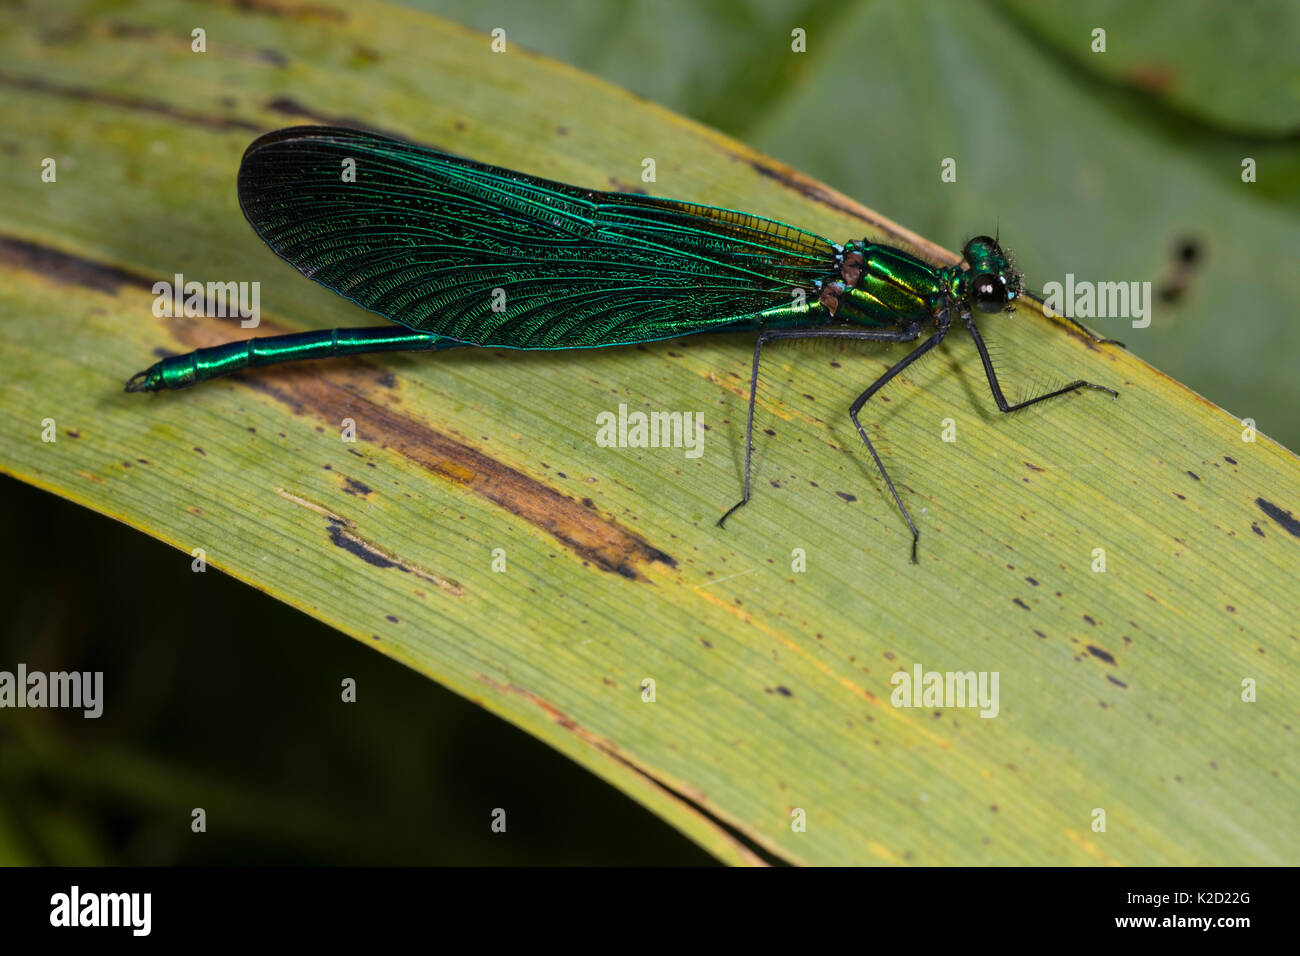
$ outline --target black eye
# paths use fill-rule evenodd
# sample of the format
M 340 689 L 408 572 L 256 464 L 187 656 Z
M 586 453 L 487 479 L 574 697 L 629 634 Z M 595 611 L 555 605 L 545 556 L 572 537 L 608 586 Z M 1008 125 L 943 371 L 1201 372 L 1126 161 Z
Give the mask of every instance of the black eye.
M 1007 299 L 1007 287 L 1005 281 L 999 276 L 988 272 L 977 276 L 972 280 L 970 296 L 973 306 L 980 311 L 986 313 L 996 313 L 1006 306 Z

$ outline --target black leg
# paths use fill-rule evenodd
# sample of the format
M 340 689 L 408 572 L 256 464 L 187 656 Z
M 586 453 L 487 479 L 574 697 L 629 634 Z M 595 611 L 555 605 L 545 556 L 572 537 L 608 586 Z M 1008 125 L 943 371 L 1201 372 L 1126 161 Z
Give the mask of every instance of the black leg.
M 1006 400 L 1001 388 L 986 346 L 970 314 L 963 316 L 966 326 L 974 341 L 980 356 L 993 397 L 1000 411 L 1005 413 L 1019 410 L 1045 400 L 1083 388 L 1088 388 L 1105 392 L 1117 398 L 1119 393 L 1113 389 L 1083 380 L 1077 380 L 1055 390 L 1015 404 L 1009 404 Z
M 750 480 L 753 443 L 752 436 L 761 347 L 768 342 L 783 339 L 812 338 L 832 338 L 892 342 L 914 341 L 920 335 L 920 324 L 914 324 L 900 330 L 824 329 L 777 329 L 761 331 L 757 339 L 753 359 L 746 439 L 745 471 L 743 497 L 718 520 L 717 525 L 722 528 L 726 520 L 733 513 L 750 500 Z M 886 376 L 894 374 L 892 369 Z
M 1099 344 L 1112 344 L 1122 347 L 1126 347 L 1122 341 L 1110 338 L 1099 336 L 1072 317 L 1058 313 L 1048 307 L 1040 295 L 1031 294 L 1024 297 L 1028 300 L 1036 302 L 1046 314 L 1062 318 L 1092 341 Z
M 1113 344 L 1121 347 L 1125 347 L 1123 341 L 1099 336 L 1073 318 L 1068 316 L 1060 316 L 1073 326 L 1088 337 L 1093 342 L 1101 344 Z
M 854 401 L 849 410 L 850 418 L 867 447 L 909 527 L 913 536 L 911 559 L 912 563 L 918 563 L 917 552 L 919 540 L 919 532 L 896 490 L 877 452 L 860 423 L 858 415 L 865 403 L 890 380 L 922 356 L 932 350 L 944 339 L 949 327 L 946 315 L 940 318 L 938 330 L 915 349 L 884 373 L 863 393 Z

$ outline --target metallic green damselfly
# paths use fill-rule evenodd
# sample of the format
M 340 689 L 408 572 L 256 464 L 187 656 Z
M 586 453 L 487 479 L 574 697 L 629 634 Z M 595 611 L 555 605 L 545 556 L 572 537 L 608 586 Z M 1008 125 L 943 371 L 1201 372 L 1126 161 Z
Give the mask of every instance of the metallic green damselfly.
M 942 342 L 955 320 L 963 323 L 977 347 L 994 401 L 1006 413 L 1080 389 L 1113 390 L 1081 379 L 1015 404 L 1007 402 L 973 315 L 1007 310 L 1022 293 L 1021 279 L 994 237 L 978 236 L 964 245 L 962 265 L 939 267 L 901 249 L 864 240 L 836 244 L 810 232 L 748 213 L 635 194 L 594 191 L 464 159 L 370 132 L 330 127 L 295 127 L 264 134 L 247 148 L 238 175 L 239 201 L 249 222 L 270 248 L 309 278 L 402 326 L 338 329 L 250 339 L 165 358 L 127 381 L 127 392 L 177 389 L 246 368 L 331 356 L 471 346 L 541 349 L 593 348 L 668 339 L 704 332 L 757 331 L 749 397 L 743 498 L 718 520 L 719 525 L 750 499 L 753 421 L 762 346 L 782 339 L 825 338 L 899 342 L 923 341 L 872 383 L 850 406 L 849 414 L 912 533 L 912 562 L 916 562 L 919 532 L 858 417 L 863 407 L 886 383 Z M 1108 341 L 1073 323 L 1096 342 Z

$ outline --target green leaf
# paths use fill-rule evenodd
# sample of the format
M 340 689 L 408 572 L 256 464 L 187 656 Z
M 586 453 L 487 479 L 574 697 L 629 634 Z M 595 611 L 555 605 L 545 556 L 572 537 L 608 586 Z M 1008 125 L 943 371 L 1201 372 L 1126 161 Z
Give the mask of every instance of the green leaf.
M 262 333 L 363 324 L 369 316 L 289 270 L 256 239 L 240 217 L 232 184 L 242 148 L 261 130 L 308 121 L 355 121 L 487 161 L 590 186 L 637 185 L 645 156 L 658 164 L 654 192 L 768 215 L 838 238 L 881 237 L 952 259 L 849 199 L 722 136 L 517 46 L 492 54 L 487 36 L 391 6 L 318 2 L 202 10 L 208 52 L 190 52 L 194 11 L 167 3 L 44 5 L 39 23 L 7 7 L 0 15 L 0 142 L 10 174 L 0 184 L 0 409 L 0 470 L 133 525 L 322 620 L 511 720 L 618 786 L 726 861 L 822 863 L 1295 863 L 1296 602 L 1300 468 L 1292 455 L 1126 352 L 1095 346 L 1024 307 L 998 327 L 1004 353 L 1028 367 L 1116 386 L 1120 400 L 1084 393 L 1008 418 L 992 410 L 973 348 L 961 335 L 897 383 L 865 417 L 923 531 L 920 566 L 907 564 L 908 534 L 845 415 L 848 403 L 900 352 L 791 345 L 770 354 L 760 395 L 754 501 L 720 531 L 713 522 L 738 495 L 751 342 L 724 336 L 578 354 L 479 352 L 379 357 L 248 375 L 168 396 L 125 395 L 120 385 L 160 350 L 183 350 L 241 336 L 236 322 L 154 318 L 155 280 L 261 281 Z M 629 409 L 701 412 L 708 427 L 704 456 L 688 460 L 680 449 L 604 449 L 595 443 L 597 413 Z M 993 720 L 971 709 L 893 707 L 891 677 L 918 665 L 933 671 L 997 671 L 1001 703 Z M 58 182 L 40 181 L 43 158 L 57 160 Z M 357 442 L 340 440 L 345 418 L 356 422 Z
M 1300 36 L 1300 8 L 1283 0 L 1268 0 L 1232 6 L 1208 0 L 1188 0 L 1175 6 L 1137 5 L 1115 0 L 1095 0 L 1087 5 L 1004 0 L 1004 5 L 1054 44 L 1064 56 L 1116 84 L 1136 90 L 1200 121 L 1241 134 L 1286 135 L 1300 126 L 1300 49 L 1293 42 L 1269 43 L 1266 38 Z M 1096 30 L 1104 31 L 1105 44 L 1093 43 Z M 1243 63 L 1243 51 L 1257 51 L 1261 54 Z

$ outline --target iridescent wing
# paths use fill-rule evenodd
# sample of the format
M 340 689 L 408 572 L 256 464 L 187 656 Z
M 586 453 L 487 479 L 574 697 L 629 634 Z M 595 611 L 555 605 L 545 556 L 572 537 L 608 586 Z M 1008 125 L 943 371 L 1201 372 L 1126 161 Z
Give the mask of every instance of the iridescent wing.
M 248 146 L 238 176 L 239 199 L 248 221 L 273 250 L 309 278 L 402 325 L 478 345 L 533 349 L 590 347 L 662 339 L 744 323 L 769 310 L 789 308 L 795 288 L 811 292 L 813 280 L 831 275 L 836 250 L 826 239 L 781 223 L 741 212 L 631 194 L 593 191 L 479 163 L 367 132 L 332 127 L 296 127 L 269 133 Z

